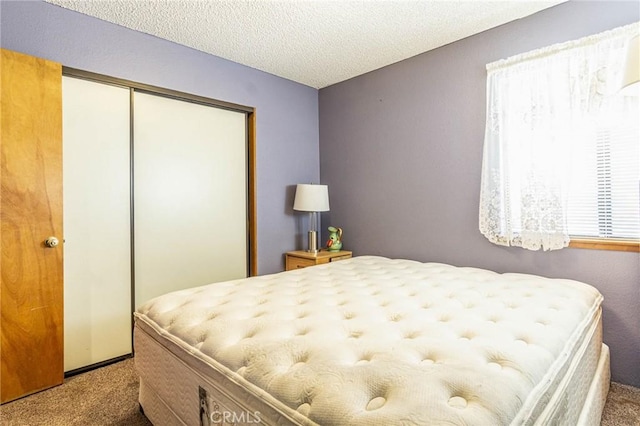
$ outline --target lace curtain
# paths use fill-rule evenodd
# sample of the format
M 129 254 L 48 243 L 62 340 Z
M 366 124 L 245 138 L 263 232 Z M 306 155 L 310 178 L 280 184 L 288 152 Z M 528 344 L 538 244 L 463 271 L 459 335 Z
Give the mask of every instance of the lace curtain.
M 628 39 L 638 33 L 639 24 L 633 24 L 596 35 L 523 54 L 487 65 L 487 108 L 480 197 L 479 226 L 483 235 L 495 244 L 521 247 L 532 250 L 552 250 L 566 247 L 570 241 L 567 223 L 567 201 L 571 186 L 580 182 L 571 182 L 570 159 L 576 144 L 591 136 L 590 118 L 606 104 L 609 109 L 612 103 L 624 102 L 624 97 L 617 94 Z

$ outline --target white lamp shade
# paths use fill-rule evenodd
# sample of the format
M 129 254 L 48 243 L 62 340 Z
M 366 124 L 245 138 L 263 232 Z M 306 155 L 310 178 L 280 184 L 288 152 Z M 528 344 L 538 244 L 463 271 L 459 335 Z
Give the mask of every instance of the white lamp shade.
M 297 184 L 293 209 L 297 211 L 316 212 L 320 212 L 329 211 L 328 185 L 304 184 Z
M 628 41 L 627 54 L 625 63 L 625 67 L 623 71 L 622 86 L 621 93 L 625 95 L 640 95 L 640 49 L 639 36 L 636 35 Z

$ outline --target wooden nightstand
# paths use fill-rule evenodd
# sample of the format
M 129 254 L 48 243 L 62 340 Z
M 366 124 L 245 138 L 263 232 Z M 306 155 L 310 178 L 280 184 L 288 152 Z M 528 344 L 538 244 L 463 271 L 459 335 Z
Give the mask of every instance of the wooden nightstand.
M 333 252 L 322 250 L 315 254 L 304 251 L 291 251 L 286 253 L 286 270 L 288 271 L 331 262 L 347 259 L 352 257 L 352 251 L 341 251 Z

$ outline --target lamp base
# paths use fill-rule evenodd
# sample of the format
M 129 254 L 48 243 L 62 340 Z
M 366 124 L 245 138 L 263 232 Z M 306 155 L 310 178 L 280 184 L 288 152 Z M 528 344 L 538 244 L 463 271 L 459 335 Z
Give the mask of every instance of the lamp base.
M 310 253 L 316 254 L 318 253 L 317 244 L 317 235 L 316 231 L 312 230 L 308 231 L 308 248 L 307 252 Z

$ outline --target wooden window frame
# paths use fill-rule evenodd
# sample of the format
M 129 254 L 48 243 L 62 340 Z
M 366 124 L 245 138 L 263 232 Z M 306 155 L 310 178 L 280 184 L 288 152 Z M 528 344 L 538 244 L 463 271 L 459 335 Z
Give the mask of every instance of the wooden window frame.
M 572 238 L 569 244 L 570 248 L 590 249 L 601 250 L 607 250 L 627 252 L 635 252 L 640 253 L 640 241 L 636 240 L 611 239 L 597 238 L 589 238 L 579 237 L 577 238 Z

